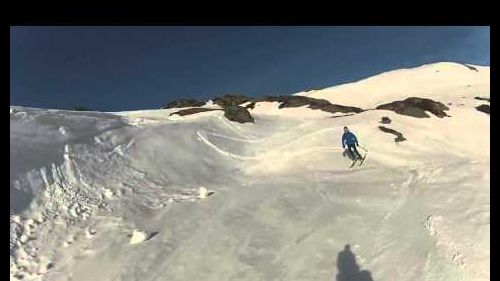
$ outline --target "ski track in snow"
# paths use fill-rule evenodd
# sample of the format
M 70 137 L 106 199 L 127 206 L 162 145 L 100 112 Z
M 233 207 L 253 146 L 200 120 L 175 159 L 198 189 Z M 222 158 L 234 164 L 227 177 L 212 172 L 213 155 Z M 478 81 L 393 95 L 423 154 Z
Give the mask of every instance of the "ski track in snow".
M 260 155 L 256 156 L 248 156 L 240 155 L 232 153 L 225 149 L 218 146 L 209 140 L 205 135 L 210 135 L 219 137 L 228 140 L 247 143 L 262 143 L 269 140 L 269 138 L 257 139 L 241 139 L 215 133 L 209 132 L 203 132 L 198 130 L 196 134 L 201 141 L 205 144 L 213 149 L 222 155 L 224 155 L 238 159 L 243 160 L 248 160 L 263 159 L 269 157 L 270 154 L 277 153 L 285 150 L 290 147 L 302 143 L 306 139 L 314 136 L 320 134 L 334 130 L 335 129 L 330 128 L 326 129 L 322 129 L 305 135 L 288 143 L 260 153 Z M 293 156 L 308 153 L 314 150 L 329 151 L 336 152 L 344 150 L 336 146 L 315 146 L 299 150 L 292 153 L 288 153 L 288 155 Z

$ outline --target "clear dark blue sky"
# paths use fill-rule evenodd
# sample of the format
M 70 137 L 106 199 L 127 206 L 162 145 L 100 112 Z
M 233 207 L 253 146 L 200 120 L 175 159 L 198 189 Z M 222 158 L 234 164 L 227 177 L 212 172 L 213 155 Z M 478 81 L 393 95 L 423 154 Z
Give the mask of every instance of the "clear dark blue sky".
M 110 111 L 157 108 L 177 98 L 190 98 L 207 99 L 216 95 L 236 93 L 252 96 L 279 94 L 291 94 L 302 90 L 332 86 L 361 79 L 384 71 L 442 61 L 450 61 L 483 65 L 490 65 L 490 27 L 132 27 L 11 27 L 10 34 L 10 89 L 11 105 L 17 105 L 47 108 L 70 108 L 74 106 L 85 106 L 93 110 Z

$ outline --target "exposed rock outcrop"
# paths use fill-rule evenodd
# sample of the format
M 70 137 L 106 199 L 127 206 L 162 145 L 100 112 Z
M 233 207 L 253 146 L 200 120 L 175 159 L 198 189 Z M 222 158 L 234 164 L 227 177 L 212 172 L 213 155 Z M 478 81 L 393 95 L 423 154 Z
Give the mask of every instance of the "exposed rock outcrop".
M 225 114 L 224 115 L 228 120 L 241 123 L 254 122 L 254 119 L 248 110 L 244 107 L 239 106 L 235 105 L 229 105 L 231 106 L 226 106 L 224 109 Z
M 255 107 L 255 102 L 252 102 L 250 103 L 244 107 L 248 108 L 246 109 L 254 109 Z
M 223 96 L 219 96 L 212 99 L 213 102 L 218 105 L 222 107 L 231 106 L 237 106 L 247 102 L 251 101 L 251 98 L 243 96 L 244 95 L 225 95 Z
M 392 121 L 390 118 L 386 117 L 382 117 L 380 123 L 385 124 L 390 124 Z
M 479 97 L 475 97 L 475 99 L 485 101 L 490 102 L 490 98 Z
M 383 126 L 379 126 L 378 128 L 382 131 L 388 133 L 390 133 L 396 136 L 395 141 L 395 142 L 399 142 L 406 141 L 406 137 L 405 139 L 403 135 L 401 135 L 403 134 L 394 130 Z
M 188 108 L 190 109 L 186 109 L 175 112 L 170 114 L 170 115 L 174 115 L 174 114 L 182 116 L 194 114 L 202 112 L 213 111 L 217 110 L 221 110 L 223 109 L 219 109 L 201 108 Z
M 171 102 L 161 108 L 163 109 L 176 108 L 195 107 L 199 107 L 205 105 L 206 103 L 202 101 L 199 101 L 195 99 L 182 99 L 175 101 Z
M 478 106 L 475 108 L 479 111 L 483 112 L 487 114 L 490 114 L 490 106 L 485 104 Z
M 331 113 L 338 113 L 336 112 L 345 113 L 359 113 L 364 111 L 363 109 L 355 107 L 345 106 L 335 104 L 331 104 L 328 100 L 318 99 L 302 96 L 268 96 L 256 100 L 256 102 L 280 102 L 279 108 L 288 108 L 295 107 L 308 106 L 308 108 L 320 110 Z
M 390 110 L 400 114 L 420 118 L 426 118 L 430 117 L 426 112 L 426 111 L 430 112 L 436 116 L 442 118 L 449 115 L 446 114 L 445 110 L 449 110 L 449 108 L 443 104 L 426 98 L 411 97 L 401 101 L 397 101 L 390 103 L 381 105 L 376 107 L 376 109 Z
M 478 72 L 480 71 L 475 67 L 470 65 L 464 64 L 462 64 L 470 70 Z

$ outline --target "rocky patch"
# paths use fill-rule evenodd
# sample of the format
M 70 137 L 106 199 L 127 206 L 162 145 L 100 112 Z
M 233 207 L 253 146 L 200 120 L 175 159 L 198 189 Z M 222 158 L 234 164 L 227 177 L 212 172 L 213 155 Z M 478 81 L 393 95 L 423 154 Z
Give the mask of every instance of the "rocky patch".
M 479 106 L 478 106 L 475 108 L 479 111 L 480 111 L 489 115 L 490 113 L 490 106 L 488 105 L 484 104 Z
M 382 117 L 380 123 L 385 124 L 390 124 L 392 121 L 390 118 L 386 117 Z
M 241 123 L 254 122 L 254 119 L 250 113 L 247 109 L 247 108 L 239 106 L 233 106 L 235 105 L 231 106 L 228 106 L 224 108 L 224 115 L 228 120 Z
M 279 96 L 267 96 L 259 98 L 251 98 L 240 95 L 227 95 L 219 97 L 214 97 L 213 102 L 222 107 L 233 106 L 238 106 L 244 103 L 250 102 L 244 107 L 252 110 L 257 102 L 280 102 L 279 108 L 286 108 L 306 106 L 312 109 L 317 109 L 332 113 L 358 113 L 364 110 L 360 108 L 331 104 L 328 100 L 309 98 L 311 97 L 287 95 Z
M 246 109 L 254 109 L 255 107 L 255 102 L 252 102 L 250 103 L 244 107 L 248 108 Z
M 420 118 L 426 118 L 430 117 L 426 112 L 430 112 L 436 116 L 442 118 L 449 115 L 446 114 L 445 110 L 449 110 L 449 108 L 443 104 L 439 102 L 434 101 L 430 99 L 414 97 L 410 97 L 402 101 L 397 101 L 390 103 L 381 105 L 375 108 L 377 109 L 390 110 L 400 114 Z
M 212 99 L 213 102 L 218 105 L 224 108 L 224 107 L 229 106 L 237 106 L 247 102 L 251 101 L 251 99 L 242 95 L 223 95 L 225 96 L 216 97 Z
M 490 102 L 490 98 L 479 97 L 475 97 L 475 99 L 485 101 Z
M 222 109 L 204 108 L 200 106 L 205 105 L 205 102 L 201 102 L 194 100 L 182 100 L 178 101 L 168 104 L 165 108 L 192 107 L 192 108 L 185 109 L 169 114 L 174 116 L 174 114 L 182 116 L 217 110 L 224 110 L 224 116 L 229 120 L 241 123 L 254 122 L 254 120 L 250 113 L 247 109 L 249 107 L 242 107 L 238 105 L 244 103 L 251 101 L 250 98 L 245 97 L 240 95 L 223 95 L 225 96 L 216 97 L 212 100 L 214 103 L 222 107 Z M 253 105 L 256 103 L 252 103 Z
M 295 95 L 286 95 L 268 96 L 256 98 L 252 98 L 241 95 L 226 95 L 213 98 L 212 101 L 223 109 L 201 108 L 207 103 L 191 99 L 185 99 L 169 103 L 165 108 L 192 107 L 192 108 L 181 110 L 171 114 L 175 114 L 183 116 L 207 111 L 218 110 L 222 110 L 225 112 L 224 116 L 229 120 L 242 123 L 250 122 L 254 122 L 254 119 L 248 110 L 254 109 L 257 102 L 279 102 L 279 109 L 286 108 L 302 107 L 305 106 L 311 109 L 324 111 L 330 113 L 343 113 L 347 116 L 365 111 L 364 109 L 356 107 L 333 104 L 327 100 Z M 428 111 L 436 116 L 441 118 L 449 116 L 445 111 L 450 109 L 440 102 L 434 101 L 430 99 L 415 97 L 411 97 L 401 101 L 397 101 L 377 106 L 375 110 L 390 110 L 403 115 L 419 118 L 429 118 Z M 383 117 L 380 123 L 385 124 L 390 124 L 391 120 L 387 117 Z M 476 97 L 475 99 L 486 100 L 490 99 Z M 481 111 L 486 109 L 481 106 Z M 240 105 L 247 103 L 244 107 Z
M 289 108 L 307 106 L 312 109 L 316 109 L 331 113 L 338 113 L 336 112 L 345 113 L 359 113 L 364 111 L 363 109 L 355 107 L 344 106 L 335 104 L 331 104 L 329 101 L 321 99 L 316 99 L 308 97 L 302 96 L 266 96 L 255 101 L 258 102 L 280 102 L 279 108 Z
M 210 111 L 220 110 L 222 109 L 217 109 L 203 108 L 198 107 L 194 108 L 191 108 L 178 111 L 170 114 L 170 115 L 174 115 L 174 114 L 182 116 L 194 114 Z
M 351 114 L 347 114 L 335 116 L 328 117 L 331 118 L 339 118 L 349 116 L 355 115 L 355 113 L 349 113 Z
M 478 72 L 480 71 L 475 67 L 465 64 L 462 64 L 470 70 Z
M 200 107 L 206 104 L 204 103 L 206 102 L 196 100 L 194 99 L 180 99 L 182 100 L 173 101 L 162 107 L 162 109 L 176 108 L 195 107 Z
M 396 136 L 395 141 L 395 142 L 399 142 L 406 141 L 406 138 L 403 137 L 402 133 L 398 132 L 394 130 L 383 126 L 379 126 L 378 128 L 382 131 L 388 133 L 390 133 Z

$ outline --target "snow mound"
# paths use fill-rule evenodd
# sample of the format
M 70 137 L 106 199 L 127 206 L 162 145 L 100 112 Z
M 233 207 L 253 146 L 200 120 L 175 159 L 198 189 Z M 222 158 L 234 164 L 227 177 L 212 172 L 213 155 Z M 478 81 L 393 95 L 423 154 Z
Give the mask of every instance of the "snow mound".
M 146 240 L 148 236 L 148 235 L 146 232 L 136 229 L 132 232 L 130 240 L 130 244 L 138 244 Z

